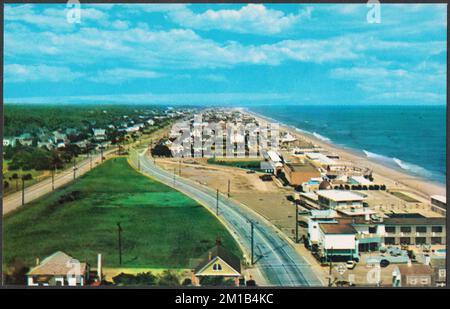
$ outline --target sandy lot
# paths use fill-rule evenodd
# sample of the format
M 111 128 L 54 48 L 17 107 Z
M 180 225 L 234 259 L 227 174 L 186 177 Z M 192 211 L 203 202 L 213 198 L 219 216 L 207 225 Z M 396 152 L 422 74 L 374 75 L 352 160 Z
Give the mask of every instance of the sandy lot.
M 191 179 L 211 188 L 217 189 L 224 194 L 227 194 L 228 186 L 228 182 L 230 179 L 230 197 L 246 205 L 256 211 L 274 224 L 289 236 L 293 236 L 293 230 L 295 227 L 295 207 L 293 203 L 286 198 L 294 193 L 292 188 L 279 188 L 274 181 L 262 181 L 259 177 L 263 173 L 254 173 L 250 174 L 244 169 L 207 164 L 205 159 L 189 159 L 182 161 L 175 159 L 156 159 L 156 163 L 165 169 L 174 171 L 178 176 L 181 168 L 181 176 Z

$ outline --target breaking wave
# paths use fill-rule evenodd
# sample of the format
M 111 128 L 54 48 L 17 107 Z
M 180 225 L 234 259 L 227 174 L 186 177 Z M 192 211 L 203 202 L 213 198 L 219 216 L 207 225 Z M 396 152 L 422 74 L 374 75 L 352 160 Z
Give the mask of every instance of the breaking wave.
M 379 160 L 387 161 L 391 160 L 392 162 L 392 158 L 375 153 L 370 152 L 365 150 L 363 150 L 363 151 L 368 158 L 371 158 Z
M 403 169 L 418 175 L 426 177 L 430 177 L 432 174 L 427 170 L 420 166 L 406 162 L 396 158 L 393 158 L 393 161 L 399 166 Z
M 381 161 L 387 161 L 392 163 L 404 170 L 410 173 L 420 176 L 427 177 L 431 177 L 432 173 L 420 166 L 411 163 L 405 162 L 399 159 L 394 157 L 392 158 L 382 155 L 363 150 L 363 151 L 367 157 Z
M 330 139 L 315 132 L 313 132 L 312 135 L 320 140 L 327 142 L 330 142 Z

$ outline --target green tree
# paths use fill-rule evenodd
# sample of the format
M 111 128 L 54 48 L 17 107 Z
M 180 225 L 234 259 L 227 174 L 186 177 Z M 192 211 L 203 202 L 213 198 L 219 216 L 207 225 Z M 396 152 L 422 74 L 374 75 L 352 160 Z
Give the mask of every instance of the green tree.
M 160 286 L 171 287 L 180 286 L 180 279 L 177 273 L 173 271 L 169 270 L 164 270 L 160 275 L 158 281 L 158 285 Z

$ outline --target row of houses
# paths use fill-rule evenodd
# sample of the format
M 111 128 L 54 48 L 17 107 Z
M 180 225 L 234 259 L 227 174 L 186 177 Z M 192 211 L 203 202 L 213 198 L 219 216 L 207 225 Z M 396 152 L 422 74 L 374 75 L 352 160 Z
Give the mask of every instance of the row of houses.
M 59 250 L 41 261 L 37 260 L 37 265 L 26 274 L 28 286 L 98 286 L 108 283 L 103 272 L 102 255 L 98 253 L 97 262 L 97 267 L 92 268 L 87 262 L 81 262 L 69 255 Z M 225 279 L 231 279 L 235 286 L 239 286 L 243 277 L 241 270 L 241 260 L 225 248 L 218 239 L 215 246 L 199 258 L 191 259 L 191 282 L 193 286 L 200 286 L 203 279 L 207 278 L 218 277 Z
M 84 132 L 71 128 L 58 130 L 48 133 L 43 132 L 36 135 L 35 136 L 29 133 L 24 133 L 16 137 L 3 137 L 3 147 L 15 147 L 18 143 L 23 146 L 36 146 L 39 148 L 45 148 L 49 150 L 63 148 L 70 144 L 76 145 L 82 149 L 86 149 L 90 144 L 105 146 L 105 142 L 108 142 L 108 131 L 111 132 L 115 130 L 119 132 L 125 132 L 128 134 L 132 134 L 138 132 L 146 127 L 155 125 L 155 120 L 151 119 L 148 119 L 144 122 L 135 124 L 130 122 L 119 125 L 110 124 L 105 128 L 93 128 L 86 132 L 87 138 L 77 141 L 72 143 L 68 137 L 72 134 L 77 135 Z

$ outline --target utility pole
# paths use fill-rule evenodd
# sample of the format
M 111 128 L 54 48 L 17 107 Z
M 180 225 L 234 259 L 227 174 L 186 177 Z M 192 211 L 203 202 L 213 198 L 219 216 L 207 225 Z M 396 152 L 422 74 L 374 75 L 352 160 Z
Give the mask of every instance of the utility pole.
M 25 191 L 24 193 L 25 187 L 25 178 L 24 180 L 23 175 L 21 179 L 22 181 L 22 207 L 25 203 Z
M 228 199 L 230 196 L 230 190 L 231 182 L 229 178 L 228 180 L 228 189 L 227 193 Z
M 101 162 L 103 162 L 103 147 L 100 147 L 101 153 Z
M 251 263 L 253 266 L 254 262 L 254 225 L 253 221 L 250 221 L 251 225 Z
M 119 258 L 119 265 L 122 265 L 122 242 L 121 235 L 122 229 L 120 223 L 120 222 L 117 223 L 118 231 L 118 242 Z
M 75 156 L 73 159 L 73 178 L 75 181 L 76 177 L 76 169 Z
M 217 188 L 216 195 L 216 215 L 219 216 L 219 191 Z
M 328 249 L 327 250 L 327 257 L 329 261 L 329 282 L 328 286 L 331 287 L 332 285 L 332 259 L 330 257 Z M 333 250 L 332 246 L 331 249 L 332 250 Z
M 56 167 L 52 169 L 52 190 L 53 192 L 55 188 L 54 187 L 55 173 L 55 171 Z
M 299 242 L 298 235 L 298 203 L 299 202 L 295 201 L 295 213 L 296 211 L 295 218 L 295 243 L 298 243 Z

